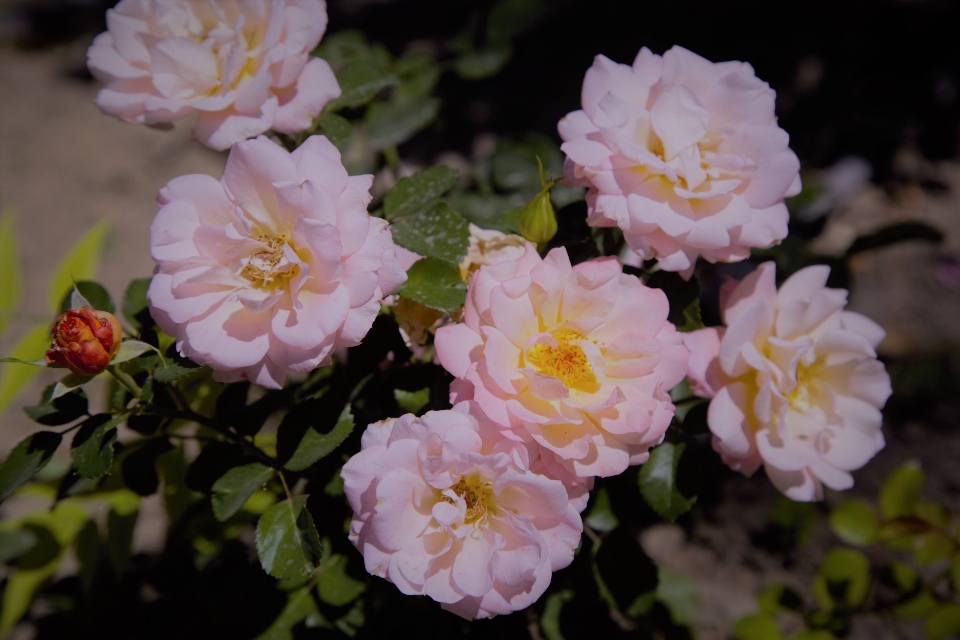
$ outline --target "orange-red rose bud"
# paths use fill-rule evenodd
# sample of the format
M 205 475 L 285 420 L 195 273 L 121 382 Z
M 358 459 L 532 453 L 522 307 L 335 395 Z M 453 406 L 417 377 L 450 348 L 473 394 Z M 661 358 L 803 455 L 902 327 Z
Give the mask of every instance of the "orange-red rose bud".
M 78 310 L 68 310 L 59 317 L 52 329 L 52 341 L 50 349 L 45 353 L 45 358 L 48 363 L 67 367 L 75 374 L 81 376 L 94 376 L 104 371 L 119 348 L 122 340 L 121 328 L 115 317 L 110 313 L 84 307 Z

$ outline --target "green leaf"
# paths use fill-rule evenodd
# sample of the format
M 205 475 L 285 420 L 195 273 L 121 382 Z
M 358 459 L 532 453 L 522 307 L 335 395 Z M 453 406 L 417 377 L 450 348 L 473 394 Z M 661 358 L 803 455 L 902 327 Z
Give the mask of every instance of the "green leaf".
M 881 487 L 878 498 L 881 512 L 885 519 L 890 519 L 912 515 L 914 509 L 918 503 L 925 483 L 925 475 L 918 460 L 911 460 L 904 463 L 888 475 Z
M 410 95 L 427 96 L 431 94 L 439 81 L 442 71 L 440 66 L 431 54 L 424 51 L 412 51 L 403 55 L 396 63 L 395 70 L 401 77 L 401 84 L 395 91 L 397 96 Z
M 352 133 L 352 126 L 349 120 L 335 113 L 327 113 L 320 117 L 319 125 L 321 132 L 338 148 L 344 143 L 348 141 Z
M 147 293 L 151 282 L 151 278 L 133 279 L 126 289 L 122 303 L 122 308 L 123 314 L 130 323 L 137 328 L 141 328 L 143 317 L 142 313 L 148 309 Z
M 782 640 L 783 634 L 776 621 L 772 616 L 760 613 L 748 616 L 739 620 L 734 627 L 733 633 L 735 640 Z
M 125 419 L 124 415 L 113 417 L 109 414 L 98 414 L 87 419 L 81 426 L 74 437 L 71 449 L 71 455 L 75 469 L 82 478 L 92 479 L 97 478 L 109 473 L 114 457 L 114 446 L 117 436 L 117 426 Z
M 325 37 L 320 45 L 313 51 L 312 55 L 322 58 L 328 62 L 335 71 L 339 70 L 345 65 L 353 60 L 371 57 L 371 52 L 363 34 L 355 30 L 345 30 Z
M 519 232 L 518 215 L 526 201 L 522 194 L 514 193 L 504 195 L 475 193 L 456 191 L 447 196 L 447 202 L 467 220 L 484 229 L 493 229 L 506 233 L 515 234 Z
M 674 624 L 679 625 L 691 625 L 696 619 L 699 608 L 699 603 L 696 586 L 691 579 L 680 573 L 664 567 L 658 567 L 658 583 L 656 591 L 656 597 L 667 609 Z
M 399 291 L 400 295 L 432 309 L 443 311 L 453 311 L 463 306 L 467 288 L 460 276 L 459 267 L 454 263 L 436 258 L 428 257 L 415 262 L 407 273 L 408 278 Z
M 0 272 L 3 276 L 0 280 L 0 335 L 4 332 L 9 323 L 11 315 L 19 303 L 21 284 L 21 274 L 17 248 L 18 244 L 13 225 L 13 211 L 8 209 L 0 213 Z
M 225 521 L 239 511 L 250 497 L 256 491 L 273 476 L 273 470 L 260 462 L 246 465 L 232 468 L 222 476 L 213 484 L 211 500 L 214 514 L 219 521 Z
M 121 473 L 124 484 L 130 489 L 141 496 L 148 496 L 156 492 L 159 486 L 159 475 L 156 468 L 157 459 L 162 455 L 172 450 L 174 447 L 166 437 L 159 436 L 148 440 L 137 449 L 124 458 L 121 468 Z
M 284 462 L 284 467 L 293 471 L 300 471 L 307 468 L 336 449 L 352 432 L 355 424 L 349 403 L 343 409 L 336 422 L 329 431 L 322 433 L 316 427 L 321 426 L 325 422 L 329 422 L 324 415 L 314 416 L 308 423 L 291 456 Z M 307 412 L 314 402 L 321 406 L 326 403 L 322 398 L 315 401 L 307 401 L 296 406 L 285 418 L 278 431 L 278 444 L 280 439 L 279 432 L 299 433 L 295 421 L 301 419 L 302 411 Z M 283 423 L 288 423 L 286 429 Z
M 351 108 L 363 105 L 370 101 L 381 91 L 386 88 L 400 83 L 400 77 L 396 74 L 371 59 L 360 59 L 349 63 L 336 74 L 342 92 L 340 97 L 330 102 L 326 108 L 331 111 L 337 111 L 344 108 Z
M 105 311 L 111 314 L 115 312 L 115 306 L 111 296 L 103 286 L 96 282 L 87 280 L 75 282 L 73 288 L 65 294 L 60 304 L 59 312 L 62 313 L 69 309 L 78 309 L 85 306 L 97 310 Z
M 6 583 L 0 606 L 0 637 L 7 638 L 14 626 L 28 611 L 38 588 L 54 574 L 60 564 L 65 552 L 88 519 L 86 508 L 70 502 L 58 502 L 51 510 L 32 513 L 25 517 L 24 523 L 45 529 L 51 533 L 58 549 L 43 566 L 15 570 Z
M 560 628 L 560 614 L 565 603 L 573 599 L 574 592 L 568 589 L 550 594 L 547 598 L 542 615 L 540 619 L 540 626 L 545 640 L 565 640 Z
M 357 598 L 364 592 L 366 587 L 365 583 L 350 576 L 346 573 L 347 558 L 339 554 L 335 554 L 328 559 L 324 561 L 317 586 L 317 593 L 322 602 L 335 607 L 345 606 Z
M 459 173 L 454 169 L 444 166 L 436 166 L 424 169 L 409 177 L 400 179 L 397 183 L 384 197 L 384 210 L 385 216 L 388 220 L 421 212 L 425 210 L 456 185 Z
M 8 361 L 0 366 L 0 414 L 2 414 L 23 388 L 33 380 L 40 372 L 40 368 L 30 367 L 23 367 Z M 50 326 L 46 323 L 42 323 L 29 330 L 10 351 L 9 356 L 22 361 L 35 362 L 42 358 L 51 341 Z
M 58 382 L 54 384 L 50 397 L 52 401 L 57 399 L 65 395 L 73 392 L 83 385 L 93 379 L 92 377 L 78 376 L 72 373 L 67 375 Z
M 286 605 L 280 614 L 266 630 L 255 638 L 255 640 L 293 640 L 293 628 L 312 615 L 318 614 L 317 608 L 309 590 L 303 589 L 289 593 Z
M 390 102 L 374 102 L 368 109 L 365 118 L 368 130 L 369 142 L 372 149 L 379 150 L 403 143 L 435 120 L 439 112 L 439 99 L 421 96 L 394 97 Z
M 927 640 L 941 640 L 955 636 L 960 633 L 960 605 L 950 603 L 943 605 L 934 612 L 927 620 L 925 626 L 925 632 Z
M 792 637 L 792 640 L 837 640 L 836 636 L 829 631 L 822 629 L 817 629 L 815 630 L 810 630 L 804 631 Z
M 520 190 L 528 200 L 543 189 L 541 178 L 541 165 L 547 174 L 555 178 L 562 172 L 563 157 L 555 143 L 549 138 L 541 134 L 528 134 L 520 141 L 501 139 L 491 160 L 491 178 L 499 188 L 506 191 Z
M 88 399 L 86 393 L 81 389 L 77 389 L 52 401 L 52 395 L 55 385 L 49 385 L 45 389 L 38 405 L 24 407 L 24 411 L 32 420 L 47 426 L 57 426 L 69 423 L 86 414 L 88 410 Z
M 428 209 L 395 218 L 391 224 L 390 229 L 394 242 L 398 245 L 422 256 L 443 259 L 458 265 L 466 254 L 469 244 L 469 223 L 446 203 L 437 202 Z
M 430 388 L 426 387 L 416 391 L 408 391 L 400 389 L 394 389 L 394 396 L 400 408 L 409 413 L 418 414 L 430 401 Z
M 198 372 L 202 367 L 186 367 L 175 364 L 171 364 L 164 367 L 158 367 L 154 372 L 153 378 L 158 382 L 169 383 L 185 378 Z
M 696 501 L 696 497 L 687 499 L 676 488 L 676 473 L 685 445 L 665 442 L 653 449 L 648 460 L 642 465 L 639 475 L 639 487 L 641 493 L 649 505 L 665 519 L 671 522 L 691 508 Z
M 824 610 L 831 611 L 840 606 L 856 607 L 864 602 L 868 594 L 871 582 L 869 561 L 865 555 L 857 550 L 845 548 L 834 548 L 824 556 L 813 584 L 814 594 Z
M 37 535 L 25 527 L 25 529 L 0 531 L 0 563 L 5 564 L 23 555 L 32 549 L 35 545 L 37 541 Z
M 454 69 L 461 77 L 472 80 L 477 80 L 490 77 L 498 73 L 509 60 L 512 54 L 512 47 L 507 43 L 495 43 L 478 50 L 470 50 L 458 57 L 454 62 Z
M 918 535 L 914 538 L 913 545 L 914 557 L 917 563 L 921 565 L 927 565 L 935 563 L 952 555 L 956 550 L 956 544 L 951 537 L 943 533 L 936 531 L 930 531 Z
M 60 444 L 62 437 L 59 433 L 47 431 L 40 431 L 29 436 L 16 445 L 0 468 L 0 501 L 4 500 L 39 471 L 45 467 Z
M 903 620 L 915 620 L 929 617 L 938 607 L 939 602 L 930 592 L 925 590 L 906 601 L 893 607 L 893 611 L 896 616 Z
M 616 529 L 619 525 L 619 521 L 613 512 L 611 506 L 608 492 L 602 487 L 597 493 L 593 505 L 584 520 L 586 524 L 596 531 L 607 533 Z
M 506 42 L 520 34 L 539 18 L 546 10 L 543 0 L 499 0 L 490 11 L 487 21 L 486 37 L 489 42 Z
M 320 560 L 320 542 L 312 519 L 305 506 L 308 496 L 302 495 L 289 500 L 283 500 L 269 509 L 259 518 L 256 533 L 256 547 L 263 569 L 270 575 L 283 581 L 289 581 L 308 578 L 316 568 Z
M 841 541 L 856 546 L 865 546 L 871 544 L 876 539 L 879 529 L 879 522 L 876 514 L 869 504 L 861 500 L 848 500 L 833 508 L 829 517 L 830 527 Z
M 105 221 L 100 221 L 88 230 L 72 247 L 58 265 L 48 287 L 48 305 L 51 311 L 56 311 L 60 302 L 66 294 L 72 290 L 74 283 L 93 279 L 98 271 L 102 246 L 110 225 Z
M 78 533 L 75 542 L 75 553 L 78 564 L 77 576 L 80 580 L 84 593 L 89 593 L 94 579 L 101 541 L 98 526 L 94 520 L 88 520 Z
M 800 609 L 803 603 L 799 595 L 792 589 L 781 584 L 775 584 L 766 588 L 758 595 L 757 600 L 761 612 L 772 614 L 776 614 L 782 611 L 795 611 Z
M 113 357 L 110 364 L 114 365 L 122 363 L 137 357 L 146 352 L 154 350 L 153 346 L 147 343 L 135 340 L 127 340 L 122 342 L 117 352 Z

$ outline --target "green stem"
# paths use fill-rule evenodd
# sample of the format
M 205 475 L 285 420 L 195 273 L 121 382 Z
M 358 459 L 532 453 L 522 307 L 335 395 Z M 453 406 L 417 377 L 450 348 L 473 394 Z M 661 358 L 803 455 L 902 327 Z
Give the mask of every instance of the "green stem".
M 400 168 L 400 159 L 398 151 L 396 147 L 391 145 L 383 149 L 384 158 L 389 167 L 393 170 L 396 178 L 399 179 L 398 173 Z
M 141 388 L 135 381 L 132 376 L 113 366 L 107 368 L 107 370 L 117 381 L 121 386 L 131 393 L 134 397 L 139 399 L 142 392 Z

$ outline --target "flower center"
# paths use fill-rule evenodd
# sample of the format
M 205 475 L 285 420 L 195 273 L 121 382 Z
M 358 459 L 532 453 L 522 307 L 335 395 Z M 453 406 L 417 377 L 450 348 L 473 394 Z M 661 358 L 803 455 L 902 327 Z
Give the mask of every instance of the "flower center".
M 493 502 L 493 494 L 489 484 L 481 482 L 478 477 L 474 476 L 469 478 L 461 477 L 457 483 L 451 487 L 451 490 L 463 499 L 466 505 L 466 510 L 464 520 L 464 524 L 472 524 L 484 519 L 491 509 Z M 453 502 L 450 498 L 444 497 L 444 501 Z
M 539 372 L 556 378 L 562 381 L 565 386 L 569 388 L 592 379 L 593 373 L 588 360 L 582 348 L 570 341 L 583 340 L 587 337 L 575 330 L 565 329 L 552 336 L 560 343 L 556 346 L 537 344 L 527 351 L 527 359 L 536 367 Z
M 289 261 L 284 252 L 284 247 L 287 243 L 287 236 L 277 235 L 260 235 L 255 238 L 264 244 L 266 248 L 252 255 L 243 269 L 242 274 L 251 281 L 254 286 L 264 288 L 273 288 L 284 285 L 288 280 L 299 272 L 299 266 Z
M 807 367 L 799 366 L 796 373 L 797 383 L 795 388 L 788 397 L 789 404 L 795 410 L 802 413 L 809 411 L 815 404 L 813 396 L 814 392 L 811 382 L 812 377 Z

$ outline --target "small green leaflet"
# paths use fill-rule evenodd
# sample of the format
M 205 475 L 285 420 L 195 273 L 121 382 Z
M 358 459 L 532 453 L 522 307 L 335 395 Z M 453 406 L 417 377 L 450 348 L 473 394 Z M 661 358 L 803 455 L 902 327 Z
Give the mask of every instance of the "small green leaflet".
M 263 569 L 272 576 L 284 581 L 305 579 L 311 575 L 320 561 L 320 542 L 314 523 L 306 507 L 307 496 L 301 495 L 280 502 L 270 508 L 259 518 L 256 533 L 256 546 Z
M 408 278 L 399 291 L 400 295 L 428 307 L 442 311 L 453 311 L 463 306 L 466 296 L 467 287 L 460 276 L 459 267 L 454 263 L 437 258 L 426 257 L 414 263 L 408 272 Z
M 62 436 L 58 433 L 47 431 L 41 431 L 33 434 L 24 439 L 13 449 L 0 469 L 0 501 L 5 499 L 40 470 L 46 466 L 61 442 Z
M 671 522 L 691 508 L 696 501 L 696 497 L 687 499 L 676 488 L 676 473 L 685 445 L 665 442 L 651 450 L 650 457 L 642 466 L 639 475 L 639 486 L 641 494 L 652 508 L 665 519 Z
M 428 208 L 400 217 L 395 218 L 390 227 L 394 242 L 398 245 L 422 256 L 438 258 L 459 264 L 467 252 L 469 244 L 469 223 L 446 203 L 436 202 Z
M 254 492 L 258 489 L 273 476 L 273 470 L 265 465 L 257 463 L 231 468 L 213 484 L 211 500 L 215 517 L 220 521 L 225 521 L 239 511 Z
M 419 212 L 435 202 L 456 185 L 459 173 L 454 169 L 444 166 L 437 166 L 424 169 L 407 178 L 403 178 L 384 196 L 384 209 L 385 217 L 389 220 Z

